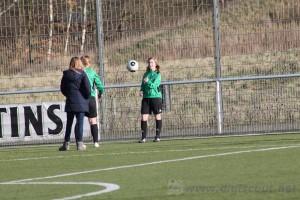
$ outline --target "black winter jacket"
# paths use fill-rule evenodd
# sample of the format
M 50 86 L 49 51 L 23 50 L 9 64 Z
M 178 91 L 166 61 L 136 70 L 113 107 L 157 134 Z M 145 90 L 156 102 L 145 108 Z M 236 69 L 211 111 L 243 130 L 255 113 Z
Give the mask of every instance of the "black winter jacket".
M 65 112 L 88 112 L 89 110 L 88 104 L 88 100 L 91 94 L 91 87 L 87 75 L 83 70 L 77 69 L 78 72 L 75 72 L 69 69 L 63 72 L 63 76 L 61 80 L 60 91 L 61 89 L 62 94 L 66 97 Z

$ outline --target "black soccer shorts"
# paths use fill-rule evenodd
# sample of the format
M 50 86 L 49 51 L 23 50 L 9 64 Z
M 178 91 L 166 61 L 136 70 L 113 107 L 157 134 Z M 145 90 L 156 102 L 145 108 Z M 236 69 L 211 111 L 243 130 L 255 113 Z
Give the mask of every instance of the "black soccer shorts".
M 87 113 L 86 114 L 87 117 L 92 118 L 98 117 L 97 116 L 97 106 L 95 97 L 90 97 L 89 100 L 89 112 Z
M 149 114 L 153 113 L 155 115 L 162 113 L 162 99 L 160 98 L 144 98 L 142 99 L 141 114 Z

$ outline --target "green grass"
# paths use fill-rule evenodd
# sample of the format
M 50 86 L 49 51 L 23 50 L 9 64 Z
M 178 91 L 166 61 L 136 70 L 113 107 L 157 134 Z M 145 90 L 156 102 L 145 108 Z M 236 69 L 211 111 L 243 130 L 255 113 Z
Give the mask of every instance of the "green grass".
M 24 200 L 47 199 L 65 199 L 69 197 L 99 191 L 105 187 L 94 185 L 79 185 L 80 182 L 100 182 L 116 184 L 121 188 L 111 192 L 80 198 L 83 199 L 161 199 L 218 199 L 227 200 L 241 199 L 245 200 L 256 199 L 298 199 L 300 192 L 299 166 L 300 138 L 299 134 L 276 135 L 204 138 L 169 140 L 163 140 L 159 143 L 148 142 L 144 144 L 140 144 L 135 141 L 125 142 L 103 143 L 101 147 L 97 149 L 88 144 L 88 149 L 84 151 L 76 151 L 73 143 L 69 152 L 58 152 L 58 146 L 45 146 L 0 148 L 0 187 L 1 199 L 20 199 Z M 24 180 L 17 184 L 10 181 Z M 63 182 L 71 182 L 76 185 L 65 184 Z M 50 184 L 54 182 L 59 182 L 59 184 Z

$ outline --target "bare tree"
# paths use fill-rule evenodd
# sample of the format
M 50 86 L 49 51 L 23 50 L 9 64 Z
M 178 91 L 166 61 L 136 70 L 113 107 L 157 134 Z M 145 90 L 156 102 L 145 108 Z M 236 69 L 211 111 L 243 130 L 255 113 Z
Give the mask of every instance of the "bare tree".
M 14 0 L 12 4 L 11 4 L 4 10 L 0 12 L 0 17 L 5 13 L 11 9 L 11 8 L 15 6 L 15 3 L 19 2 L 17 1 L 19 0 Z
M 25 16 L 26 16 L 25 20 L 25 24 L 27 29 L 26 34 L 27 34 L 28 50 L 28 61 L 30 66 L 33 61 L 32 50 L 33 52 L 32 45 L 32 19 L 33 13 L 32 11 L 34 3 L 34 0 L 31 0 L 27 2 L 27 8 L 25 10 Z
M 84 3 L 84 15 L 83 22 L 82 37 L 81 45 L 80 50 L 82 54 L 83 52 L 84 46 L 86 33 L 86 29 L 87 13 L 87 0 L 85 0 Z
M 69 15 L 67 29 L 67 36 L 65 46 L 64 52 L 66 55 L 68 48 L 69 41 L 70 35 L 70 28 L 72 19 L 73 5 L 72 0 L 70 0 L 68 1 L 69 7 Z
M 53 1 L 51 0 L 49 0 L 49 16 L 50 20 L 49 24 L 50 22 L 49 33 L 49 37 L 48 52 L 47 51 L 48 57 L 48 62 L 50 61 L 51 55 L 52 46 L 53 32 L 54 22 L 53 18 L 54 20 L 53 15 Z

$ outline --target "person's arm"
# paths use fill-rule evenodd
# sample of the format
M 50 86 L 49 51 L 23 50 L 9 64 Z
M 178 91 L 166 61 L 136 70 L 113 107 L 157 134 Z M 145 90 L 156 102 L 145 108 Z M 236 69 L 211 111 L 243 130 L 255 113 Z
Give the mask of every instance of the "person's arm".
M 162 74 L 158 73 L 155 78 L 154 80 L 149 80 L 146 82 L 146 86 L 149 88 L 153 89 L 159 87 L 159 86 L 161 83 L 161 75 Z
M 100 95 L 102 95 L 104 92 L 104 87 L 97 73 L 95 71 L 94 76 L 94 82 L 96 86 L 96 87 L 98 90 Z
M 66 84 L 66 80 L 64 74 L 61 80 L 60 89 L 60 90 L 65 97 L 67 96 Z
M 142 79 L 142 83 L 141 83 L 139 95 L 142 96 L 143 96 L 144 90 L 145 88 L 144 79 L 146 76 L 146 74 L 144 74 Z
M 84 96 L 87 100 L 91 95 L 91 86 L 89 80 L 89 79 L 86 73 L 85 72 L 82 80 L 83 82 Z

